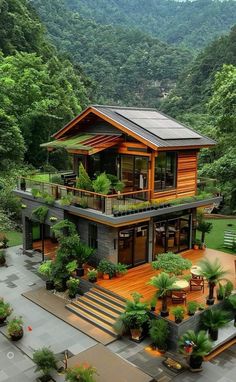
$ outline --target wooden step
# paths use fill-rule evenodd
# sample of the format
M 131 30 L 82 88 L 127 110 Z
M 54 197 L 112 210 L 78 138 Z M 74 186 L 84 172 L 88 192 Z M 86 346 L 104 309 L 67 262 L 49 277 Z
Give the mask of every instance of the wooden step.
M 229 348 L 233 345 L 236 344 L 236 338 L 234 338 L 223 344 L 211 352 L 211 353 L 204 357 L 205 362 L 206 361 L 209 361 L 214 358 L 218 355 L 222 353 L 224 351 Z
M 124 307 L 118 306 L 115 301 L 114 303 L 105 299 L 103 296 L 100 296 L 97 294 L 92 293 L 92 290 L 88 291 L 83 297 L 85 297 L 90 300 L 94 303 L 97 303 L 102 306 L 106 308 L 108 308 L 115 313 L 120 314 L 124 311 Z
M 102 292 L 107 296 L 107 295 L 111 296 L 120 301 L 124 303 L 126 303 L 126 299 L 123 297 L 117 294 L 112 291 L 101 286 L 97 284 L 95 284 L 93 289 L 97 289 Z
M 93 317 L 97 318 L 102 321 L 112 326 L 113 326 L 116 320 L 117 316 L 116 317 L 112 317 L 109 313 L 109 315 L 104 311 L 98 310 L 96 309 L 98 308 L 87 305 L 86 302 L 85 302 L 81 300 L 77 300 L 77 302 L 72 304 L 74 306 L 79 309 L 84 311 L 89 314 Z
M 116 312 L 113 310 L 112 310 L 107 306 L 102 305 L 98 303 L 100 302 L 96 302 L 90 299 L 85 295 L 86 296 L 80 297 L 77 301 L 73 301 L 72 304 L 76 306 L 82 304 L 93 309 L 96 309 L 96 311 L 107 315 L 109 317 L 116 320 L 119 316 L 120 314 L 119 310 L 118 312 Z
M 108 301 L 114 304 L 114 305 L 119 307 L 125 309 L 125 302 L 116 297 L 101 290 L 96 288 L 94 288 L 87 292 L 95 295 L 99 297 L 105 299 L 103 300 Z
M 89 313 L 83 310 L 79 309 L 75 306 L 71 304 L 70 304 L 66 306 L 68 310 L 85 320 L 96 326 L 102 330 L 109 334 L 115 338 L 118 338 L 117 334 L 113 328 L 111 324 L 106 323 L 100 319 L 96 317 L 91 316 L 91 313 Z

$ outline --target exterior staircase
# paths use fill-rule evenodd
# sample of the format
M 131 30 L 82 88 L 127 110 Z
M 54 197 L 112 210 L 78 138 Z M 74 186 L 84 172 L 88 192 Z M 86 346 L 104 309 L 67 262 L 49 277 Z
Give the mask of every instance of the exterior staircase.
M 66 308 L 81 318 L 90 323 L 94 325 L 105 332 L 116 338 L 118 337 L 117 333 L 114 331 L 113 326 L 116 320 L 120 314 L 124 312 L 125 306 L 125 299 L 100 286 L 94 285 L 94 287 L 92 288 L 82 296 L 78 297 L 77 301 L 72 301 L 70 304 L 66 305 Z

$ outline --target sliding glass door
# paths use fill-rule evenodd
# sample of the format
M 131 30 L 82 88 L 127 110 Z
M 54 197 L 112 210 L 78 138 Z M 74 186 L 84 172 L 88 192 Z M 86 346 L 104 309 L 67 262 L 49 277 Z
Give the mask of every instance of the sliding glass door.
M 148 188 L 148 158 L 140 156 L 126 155 L 121 155 L 121 163 L 120 176 L 121 180 L 125 183 L 125 191 L 130 192 L 128 191 L 140 190 Z
M 118 256 L 118 261 L 131 267 L 143 264 L 147 261 L 147 256 L 148 234 L 148 225 L 141 225 L 139 226 L 133 227 L 126 229 L 121 230 L 119 233 Z

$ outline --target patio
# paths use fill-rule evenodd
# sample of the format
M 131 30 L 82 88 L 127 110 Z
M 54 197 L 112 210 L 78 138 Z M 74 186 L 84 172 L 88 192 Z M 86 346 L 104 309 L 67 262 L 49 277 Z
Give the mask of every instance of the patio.
M 99 279 L 97 283 L 100 286 L 107 289 L 120 296 L 127 299 L 131 298 L 130 294 L 133 292 L 138 292 L 142 294 L 143 300 L 150 301 L 157 290 L 152 286 L 147 284 L 151 277 L 157 275 L 160 271 L 155 271 L 149 262 L 145 264 L 128 270 L 127 274 L 119 278 L 115 277 L 110 280 Z M 182 256 L 188 259 L 195 265 L 201 260 L 205 258 L 215 259 L 218 257 L 224 269 L 229 270 L 227 277 L 236 287 L 236 274 L 235 272 L 236 256 L 210 249 L 204 250 L 190 250 L 183 253 Z M 205 282 L 205 291 L 191 291 L 187 288 L 187 301 L 196 301 L 200 304 L 205 304 L 208 291 L 207 283 Z M 158 312 L 161 306 L 161 300 L 158 300 L 156 307 L 156 312 Z M 175 306 L 178 304 L 171 305 L 171 299 L 169 299 L 168 306 L 170 309 Z M 174 321 L 174 316 L 170 314 L 168 318 Z M 186 313 L 185 318 L 190 318 Z M 189 274 L 189 272 L 185 272 L 185 274 Z

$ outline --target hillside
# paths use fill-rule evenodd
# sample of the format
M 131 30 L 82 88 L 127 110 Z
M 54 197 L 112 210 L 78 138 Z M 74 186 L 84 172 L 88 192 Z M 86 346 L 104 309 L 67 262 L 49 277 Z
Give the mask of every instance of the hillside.
M 236 2 L 233 0 L 226 1 L 214 0 L 199 0 L 183 2 L 177 2 L 173 0 L 71 0 L 66 0 L 67 7 L 74 11 L 78 11 L 82 17 L 93 20 L 101 24 L 109 24 L 131 28 L 137 28 L 148 33 L 157 38 L 172 44 L 181 44 L 191 48 L 198 49 L 206 45 L 216 37 L 228 32 L 235 22 L 236 8 Z
M 46 161 L 47 154 L 39 149 L 39 144 L 49 138 L 51 134 L 59 128 L 89 103 L 88 95 L 89 83 L 79 66 L 74 67 L 68 58 L 61 56 L 53 45 L 49 43 L 44 28 L 35 12 L 26 0 L 1 0 L 0 5 L 0 103 L 0 172 L 21 165 L 24 160 L 31 164 L 39 166 Z
M 53 42 L 61 52 L 69 53 L 75 63 L 79 63 L 85 72 L 94 82 L 93 100 L 100 103 L 107 103 L 146 106 L 157 106 L 160 97 L 175 85 L 179 75 L 193 57 L 187 49 L 170 46 L 136 29 L 126 29 L 109 25 L 101 25 L 92 20 L 83 18 L 77 13 L 68 10 L 64 1 L 50 0 L 32 0 L 34 5 L 46 27 Z

